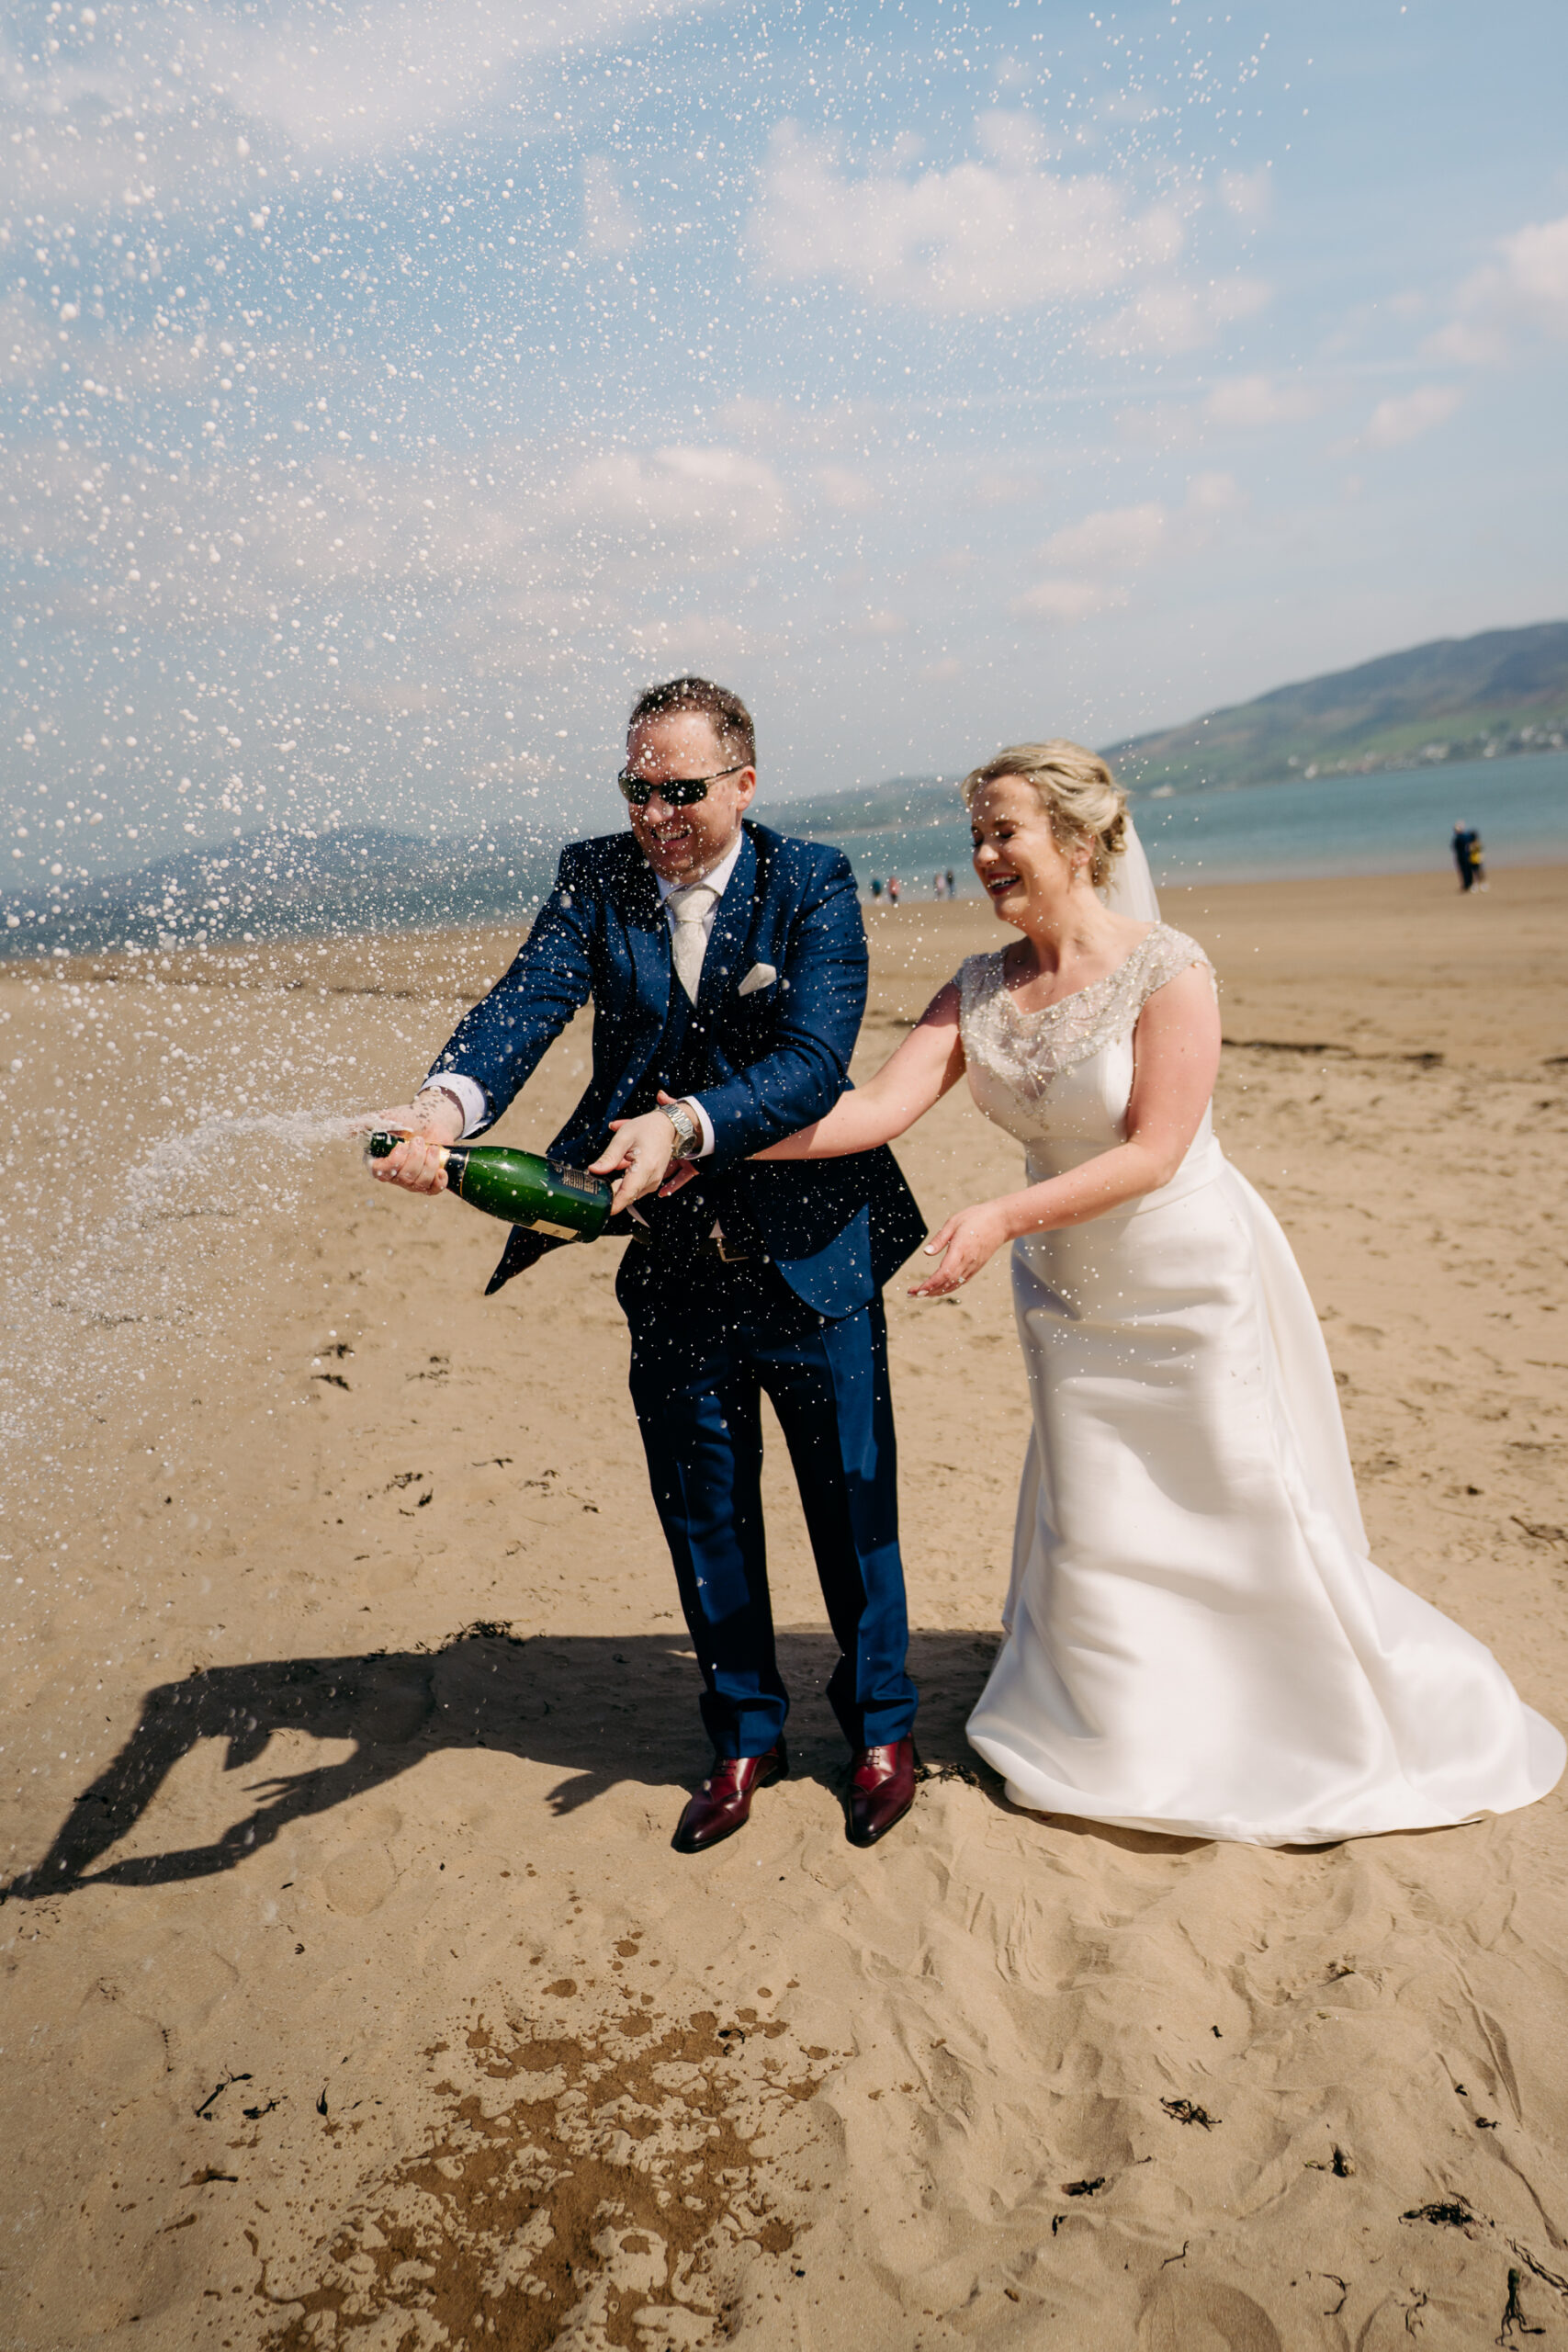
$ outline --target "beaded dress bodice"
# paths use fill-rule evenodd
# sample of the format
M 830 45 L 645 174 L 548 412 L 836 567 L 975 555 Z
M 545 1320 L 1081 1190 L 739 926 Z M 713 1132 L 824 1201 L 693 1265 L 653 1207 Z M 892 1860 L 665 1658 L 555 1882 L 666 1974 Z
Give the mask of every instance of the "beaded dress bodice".
M 1019 1137 L 1041 1170 L 1067 1164 L 1122 1141 L 1134 1071 L 1133 1034 L 1145 1003 L 1154 992 L 1195 963 L 1213 972 L 1208 957 L 1194 940 L 1162 923 L 1155 925 L 1111 973 L 1037 1012 L 1021 1011 L 1005 983 L 1004 951 L 968 957 L 959 970 L 960 1028 L 974 1100 L 986 1115 Z

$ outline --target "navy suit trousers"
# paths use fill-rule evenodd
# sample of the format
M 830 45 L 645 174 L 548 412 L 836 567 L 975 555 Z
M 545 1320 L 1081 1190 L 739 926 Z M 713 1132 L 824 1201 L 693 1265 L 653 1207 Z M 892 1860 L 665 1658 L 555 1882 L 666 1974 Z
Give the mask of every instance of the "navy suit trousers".
M 896 1448 L 881 1298 L 836 1320 L 810 1310 L 764 1259 L 728 1264 L 712 1256 L 677 1272 L 654 1250 L 626 1251 L 616 1287 L 632 1331 L 630 1389 L 684 1612 L 704 1677 L 703 1720 L 720 1756 L 761 1755 L 780 1737 L 790 1705 L 776 1660 L 761 1498 L 762 1394 L 771 1398 L 789 1447 L 829 1619 L 841 1653 L 827 1693 L 852 1748 L 899 1740 L 910 1733 L 918 1697 L 905 1668 L 908 1627 L 897 1521 Z

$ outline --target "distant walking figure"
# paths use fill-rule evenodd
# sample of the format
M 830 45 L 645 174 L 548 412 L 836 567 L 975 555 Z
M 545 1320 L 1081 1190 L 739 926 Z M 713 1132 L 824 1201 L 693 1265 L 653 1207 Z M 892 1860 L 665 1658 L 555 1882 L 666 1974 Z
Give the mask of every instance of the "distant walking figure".
M 1472 828 L 1469 849 L 1469 864 L 1471 881 L 1473 887 L 1485 890 L 1487 887 L 1483 846 L 1480 835 Z
M 871 879 L 870 886 L 870 891 L 874 902 L 879 902 L 882 896 L 884 886 L 880 876 L 874 876 Z
M 899 904 L 902 886 L 899 876 L 895 875 L 889 877 L 886 888 L 890 905 L 896 908 Z
M 946 896 L 950 900 L 955 897 L 955 877 L 953 869 L 947 869 L 945 874 Z
M 1457 820 L 1452 833 L 1450 847 L 1459 876 L 1461 892 L 1468 892 L 1475 885 L 1480 859 L 1480 839 L 1473 827 L 1465 820 Z

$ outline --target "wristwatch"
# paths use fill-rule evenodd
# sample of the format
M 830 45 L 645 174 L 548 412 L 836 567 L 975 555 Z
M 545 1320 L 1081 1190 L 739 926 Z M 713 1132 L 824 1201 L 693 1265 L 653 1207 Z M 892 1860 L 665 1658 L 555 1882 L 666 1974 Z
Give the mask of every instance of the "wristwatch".
M 676 1139 L 672 1157 L 677 1159 L 691 1159 L 698 1155 L 702 1140 L 702 1131 L 691 1111 L 682 1101 L 659 1106 L 674 1129 Z

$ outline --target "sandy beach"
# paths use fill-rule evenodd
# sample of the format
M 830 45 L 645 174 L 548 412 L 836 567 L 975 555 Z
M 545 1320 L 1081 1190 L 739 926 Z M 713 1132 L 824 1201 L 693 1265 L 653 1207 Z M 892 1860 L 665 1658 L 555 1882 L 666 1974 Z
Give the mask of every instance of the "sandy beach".
M 466 1209 L 378 1191 L 332 1116 L 399 1100 L 514 944 L 493 932 L 0 969 L 8 1263 L 4 1776 L 0 2347 L 696 2348 L 736 2340 L 769 2352 L 1146 2347 L 1149 2352 L 1568 2346 L 1568 1858 L 1563 1792 L 1509 1818 L 1304 1852 L 1181 1843 L 1014 1812 L 962 1735 L 997 1641 L 1027 1411 L 1002 1260 L 941 1305 L 888 1291 L 924 1785 L 913 1818 L 869 1854 L 846 1844 L 838 1798 L 843 1752 L 821 1691 L 833 1657 L 781 1442 L 768 1468 L 774 1600 L 794 1693 L 793 1770 L 738 1838 L 694 1860 L 669 1850 L 683 1792 L 705 1767 L 693 1665 L 627 1399 L 613 1244 L 563 1252 L 487 1304 L 501 1228 Z M 1568 1193 L 1568 868 L 1534 866 L 1461 901 L 1449 875 L 1170 891 L 1164 911 L 1209 947 L 1223 978 L 1222 1141 L 1284 1221 L 1324 1318 L 1376 1558 L 1491 1645 L 1532 1705 L 1568 1725 L 1562 1239 Z M 858 1067 L 873 1068 L 964 955 L 997 940 L 987 908 L 965 901 L 870 914 L 874 980 Z M 899 1149 L 928 1218 L 1017 1182 L 1018 1151 L 956 1092 Z M 587 1031 L 564 1035 L 497 1135 L 540 1146 L 581 1083 Z

